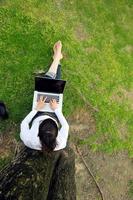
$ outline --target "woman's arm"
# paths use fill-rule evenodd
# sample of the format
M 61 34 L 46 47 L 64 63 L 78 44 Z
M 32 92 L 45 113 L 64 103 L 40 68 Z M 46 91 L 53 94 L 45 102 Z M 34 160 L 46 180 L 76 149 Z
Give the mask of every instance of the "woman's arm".
M 37 112 L 37 111 L 41 110 L 44 106 L 45 105 L 45 101 L 47 97 L 44 99 L 43 98 L 42 96 L 41 96 L 37 103 L 36 110 L 31 111 L 24 119 L 21 123 L 20 130 L 21 128 L 20 134 L 20 138 L 24 141 L 22 142 L 26 143 L 26 141 L 30 141 L 32 139 L 33 141 L 32 136 L 33 138 L 33 134 L 30 134 L 30 132 L 29 123 L 30 123 L 32 119 L 35 115 Z
M 59 137 L 64 139 L 62 140 L 65 141 L 66 141 L 68 136 L 69 126 L 65 118 L 62 113 L 61 109 L 59 107 L 58 109 L 58 104 L 56 100 L 57 99 L 52 99 L 50 102 L 50 106 L 53 111 L 54 111 L 58 118 L 62 127 L 61 128 L 58 134 Z
M 55 110 L 55 114 L 56 114 L 59 120 L 61 125 L 61 129 L 59 131 L 57 136 L 57 140 L 60 144 L 60 147 L 62 147 L 66 146 L 68 136 L 69 130 L 69 126 L 62 112 L 59 108 L 56 108 Z
M 24 119 L 21 123 L 20 128 L 20 136 L 21 140 L 23 140 L 24 141 L 27 137 L 28 139 L 28 134 L 30 129 L 29 126 L 29 124 L 30 122 L 37 112 L 37 110 L 34 110 L 30 112 Z
M 55 111 L 55 113 L 57 116 L 60 122 L 61 126 L 66 127 L 64 128 L 69 128 L 68 122 L 66 120 L 60 108 L 57 108 L 53 111 Z

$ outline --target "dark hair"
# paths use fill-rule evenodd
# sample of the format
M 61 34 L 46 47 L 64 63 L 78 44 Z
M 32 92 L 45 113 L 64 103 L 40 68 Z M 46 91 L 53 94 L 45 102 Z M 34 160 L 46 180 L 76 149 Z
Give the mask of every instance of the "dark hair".
M 0 101 L 0 119 L 5 120 L 3 119 L 8 119 L 9 115 L 8 117 L 8 112 L 4 103 L 5 102 Z
M 49 118 L 45 120 L 40 124 L 39 129 L 39 133 L 38 135 L 40 139 L 42 145 L 42 149 L 43 153 L 45 151 L 49 153 L 49 152 L 53 151 L 57 144 L 56 139 L 58 132 L 58 128 L 56 122 L 53 122 L 55 121 Z

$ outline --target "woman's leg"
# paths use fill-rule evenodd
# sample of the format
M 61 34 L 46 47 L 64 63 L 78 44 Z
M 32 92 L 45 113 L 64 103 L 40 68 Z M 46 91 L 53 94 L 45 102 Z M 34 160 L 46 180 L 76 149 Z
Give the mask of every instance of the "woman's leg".
M 52 73 L 49 73 L 47 72 L 47 73 L 43 74 L 43 77 L 45 77 L 45 78 L 50 78 L 50 79 L 58 79 L 58 80 L 61 79 L 61 64 L 59 64 L 57 69 L 56 77 L 55 77 L 55 74 Z M 54 77 L 55 77 L 55 78 Z
M 58 74 L 58 78 L 60 73 L 60 68 L 61 64 L 60 66 L 60 60 L 58 59 L 54 59 L 49 69 L 45 74 L 46 78 L 47 76 L 52 78 L 55 79 L 57 75 L 55 74 Z
M 59 42 L 56 42 L 53 48 L 54 51 L 53 60 L 52 64 L 51 64 L 49 69 L 48 72 L 45 73 L 46 77 L 49 77 L 54 79 L 57 78 L 55 79 L 60 79 L 61 75 L 61 67 L 60 60 L 63 58 L 61 50 L 62 49 L 62 45 L 61 41 L 57 41 Z
M 57 70 L 56 76 L 55 79 L 61 79 L 61 64 L 59 64 Z

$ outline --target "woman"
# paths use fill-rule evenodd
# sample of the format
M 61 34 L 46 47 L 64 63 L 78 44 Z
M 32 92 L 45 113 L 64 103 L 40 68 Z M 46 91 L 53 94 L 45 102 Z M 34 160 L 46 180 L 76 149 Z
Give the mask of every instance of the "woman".
M 41 98 L 40 99 L 37 104 L 36 110 L 30 112 L 22 122 L 21 127 L 20 137 L 24 143 L 28 148 L 22 148 L 11 164 L 11 165 L 5 168 L 5 173 L 1 172 L 0 176 L 0 180 L 3 184 L 0 184 L 0 199 L 22 199 L 27 200 L 31 199 L 64 200 L 76 200 L 75 168 L 75 154 L 73 150 L 69 145 L 64 149 L 66 145 L 68 136 L 69 126 L 66 120 L 61 111 L 58 107 L 56 100 L 51 100 L 50 105 L 54 112 L 52 113 L 43 112 L 39 112 L 45 105 L 45 99 Z M 60 60 L 62 57 L 61 49 L 62 45 L 59 40 L 54 46 L 54 51 L 53 62 L 49 70 L 45 75 L 45 77 L 50 78 L 60 78 L 60 71 L 61 69 Z M 61 151 L 54 152 L 59 149 Z M 6 173 L 9 176 L 5 176 Z M 43 76 L 45 74 L 40 74 Z M 52 152 L 48 154 L 47 152 Z
M 69 128 L 69 126 L 66 120 L 61 111 L 58 107 L 58 104 L 55 99 L 50 100 L 50 105 L 51 109 L 55 112 L 51 113 L 45 112 L 37 112 L 40 111 L 45 105 L 45 100 L 47 99 L 40 98 L 40 99 L 37 104 L 36 110 L 30 112 L 21 123 L 21 128 L 20 137 L 24 144 L 30 148 L 49 152 L 59 150 L 65 148 L 67 143 Z M 63 58 L 61 50 L 62 50 L 62 45 L 61 41 L 57 41 L 59 42 L 56 42 L 53 48 L 54 52 L 53 59 L 53 61 L 47 73 L 42 73 L 39 75 L 52 79 L 60 79 L 61 77 L 61 67 L 60 60 Z

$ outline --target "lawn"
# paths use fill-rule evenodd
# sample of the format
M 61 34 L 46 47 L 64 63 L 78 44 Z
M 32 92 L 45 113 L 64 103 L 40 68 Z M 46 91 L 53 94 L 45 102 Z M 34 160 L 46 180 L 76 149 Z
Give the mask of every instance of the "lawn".
M 14 137 L 19 141 L 19 126 L 21 121 L 31 109 L 32 103 L 34 84 L 34 72 L 42 69 L 47 70 L 51 60 L 53 43 L 60 39 L 63 44 L 63 48 L 64 58 L 62 62 L 62 78 L 68 81 L 65 91 L 63 112 L 68 118 L 77 106 L 79 109 L 85 104 L 78 92 L 78 90 L 90 105 L 98 110 L 94 115 L 96 122 L 96 133 L 88 137 L 88 139 L 80 141 L 80 145 L 86 143 L 91 146 L 94 151 L 101 150 L 110 153 L 115 151 L 124 150 L 128 151 L 130 157 L 133 157 L 133 77 L 133 69 L 132 65 L 133 61 L 133 20 L 132 16 L 133 10 L 133 2 L 130 0 L 95 0 L 91 1 L 87 0 L 70 0 L 52 0 L 4 0 L 0 2 L 0 53 L 1 57 L 0 62 L 0 99 L 5 101 L 8 106 L 10 114 L 10 119 L 5 123 L 1 123 L 1 131 L 9 130 L 13 127 L 15 127 Z

